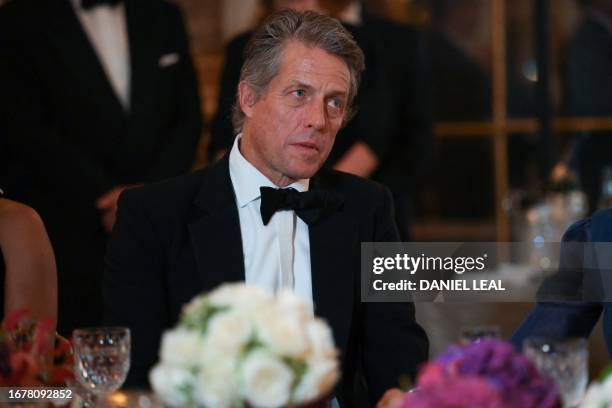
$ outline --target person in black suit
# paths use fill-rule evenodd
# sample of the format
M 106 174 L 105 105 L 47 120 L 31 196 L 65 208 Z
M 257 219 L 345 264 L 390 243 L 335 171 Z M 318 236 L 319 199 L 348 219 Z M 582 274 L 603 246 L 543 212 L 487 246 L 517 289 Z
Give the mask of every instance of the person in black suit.
M 384 186 L 344 173 L 321 168 L 342 125 L 347 120 L 363 66 L 363 53 L 337 21 L 317 13 L 285 10 L 271 16 L 247 45 L 233 124 L 242 129 L 229 154 L 213 165 L 194 174 L 127 191 L 120 198 L 118 218 L 107 252 L 104 291 L 107 324 L 128 326 L 132 331 L 133 353 L 128 385 L 145 385 L 147 373 L 156 360 L 162 331 L 176 324 L 182 306 L 200 292 L 212 289 L 225 282 L 245 281 L 274 291 L 289 286 L 300 296 L 313 304 L 315 313 L 328 321 L 342 356 L 343 380 L 335 395 L 346 405 L 357 371 L 365 373 L 371 405 L 388 389 L 398 385 L 401 374 L 414 376 L 419 363 L 427 358 L 428 346 L 427 336 L 415 320 L 413 303 L 360 303 L 360 242 L 399 240 L 394 220 L 392 198 Z
M 184 173 L 190 168 L 201 129 L 200 103 L 183 20 L 177 7 L 162 0 L 133 0 L 98 2 L 94 0 L 14 0 L 0 8 L 0 130 L 9 159 L 0 175 L 7 196 L 32 206 L 40 213 L 47 227 L 58 260 L 60 334 L 69 335 L 74 327 L 100 325 L 102 316 L 101 284 L 107 235 L 114 222 L 117 197 L 125 186 L 155 181 Z
M 606 209 L 595 213 L 588 218 L 579 221 L 570 226 L 563 236 L 561 248 L 560 269 L 556 274 L 550 276 L 539 289 L 538 302 L 513 335 L 511 339 L 517 349 L 521 349 L 525 340 L 534 337 L 544 337 L 566 339 L 579 337 L 588 338 L 598 321 L 602 318 L 604 339 L 606 343 L 609 355 L 612 355 L 612 305 L 610 293 L 610 271 L 612 267 L 609 244 L 612 240 L 612 209 Z
M 338 16 L 363 50 L 367 65 L 355 103 L 356 107 L 355 117 L 342 129 L 331 153 L 326 162 L 326 166 L 381 182 L 391 189 L 396 205 L 396 217 L 401 239 L 407 242 L 410 238 L 412 204 L 415 194 L 422 185 L 431 166 L 433 146 L 431 99 L 428 74 L 428 57 L 425 46 L 425 36 L 417 30 L 374 16 L 363 7 L 360 1 L 334 1 L 335 6 L 341 10 Z M 208 149 L 209 157 L 214 161 L 231 148 L 236 134 L 231 121 L 231 114 L 242 65 L 244 49 L 253 31 L 249 30 L 230 41 L 225 50 L 225 62 L 221 78 L 217 112 L 211 124 L 211 139 Z M 266 2 L 268 7 L 278 10 L 284 8 L 317 9 L 321 8 L 317 1 L 287 1 L 278 0 Z

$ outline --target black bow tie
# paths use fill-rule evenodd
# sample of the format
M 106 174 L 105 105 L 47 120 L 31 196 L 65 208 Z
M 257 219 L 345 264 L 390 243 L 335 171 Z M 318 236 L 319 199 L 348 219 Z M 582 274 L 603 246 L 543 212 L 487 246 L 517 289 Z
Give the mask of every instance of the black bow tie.
M 282 189 L 277 189 L 269 187 L 260 187 L 261 197 L 261 202 L 260 211 L 262 219 L 264 225 L 267 225 L 276 211 L 281 210 L 294 210 L 299 217 L 306 223 L 310 225 L 314 224 L 325 215 L 341 206 L 343 200 L 341 196 L 327 191 L 314 190 L 305 192 L 299 192 L 292 188 Z
M 93 8 L 97 6 L 107 5 L 111 6 L 115 6 L 123 1 L 121 0 L 81 0 L 81 6 L 84 10 L 88 10 Z

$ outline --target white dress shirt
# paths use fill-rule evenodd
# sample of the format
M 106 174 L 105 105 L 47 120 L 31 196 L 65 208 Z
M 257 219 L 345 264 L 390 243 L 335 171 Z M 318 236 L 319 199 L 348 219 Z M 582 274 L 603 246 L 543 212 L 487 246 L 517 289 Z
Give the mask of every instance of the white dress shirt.
M 274 293 L 284 287 L 292 288 L 296 294 L 312 305 L 312 290 L 309 235 L 308 225 L 297 216 L 293 210 L 276 211 L 267 225 L 263 224 L 260 211 L 260 186 L 279 188 L 244 158 L 239 149 L 240 134 L 235 141 L 229 156 L 229 170 L 237 204 L 242 238 L 246 283 L 264 288 Z M 288 186 L 302 192 L 307 191 L 309 187 L 309 179 L 299 180 Z
M 128 112 L 130 101 L 130 69 L 129 46 L 124 3 L 115 6 L 105 5 L 96 6 L 88 10 L 82 9 L 80 0 L 71 0 L 77 16 L 93 47 L 100 60 L 109 81 L 124 109 Z

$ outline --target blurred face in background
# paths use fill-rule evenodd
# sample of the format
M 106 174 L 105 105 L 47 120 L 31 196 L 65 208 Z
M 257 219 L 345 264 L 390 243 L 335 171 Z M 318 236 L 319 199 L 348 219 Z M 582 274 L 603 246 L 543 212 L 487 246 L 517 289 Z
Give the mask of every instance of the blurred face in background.
M 299 11 L 314 11 L 336 17 L 345 10 L 349 6 L 356 0 L 274 0 L 271 2 L 273 11 L 278 11 L 286 9 L 293 9 Z M 267 3 L 268 11 L 271 4 Z
M 318 0 L 274 0 L 274 7 L 275 11 L 286 9 L 293 9 L 299 11 L 309 11 L 307 10 L 316 11 L 321 11 Z
M 273 5 L 274 11 L 277 11 L 285 9 L 294 9 L 300 11 L 315 11 L 332 16 L 336 16 L 346 9 L 350 5 L 356 0 L 274 0 Z

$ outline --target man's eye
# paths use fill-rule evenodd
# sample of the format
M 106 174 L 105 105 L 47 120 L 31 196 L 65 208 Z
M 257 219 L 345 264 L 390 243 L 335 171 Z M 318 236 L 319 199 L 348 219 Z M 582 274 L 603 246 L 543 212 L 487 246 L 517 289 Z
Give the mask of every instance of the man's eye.
M 305 97 L 306 96 L 306 92 L 304 90 L 300 89 L 292 91 L 292 93 L 293 95 L 299 98 Z
M 331 108 L 338 110 L 342 110 L 344 107 L 344 102 L 339 99 L 338 99 L 332 98 L 334 99 L 330 99 L 328 103 Z

